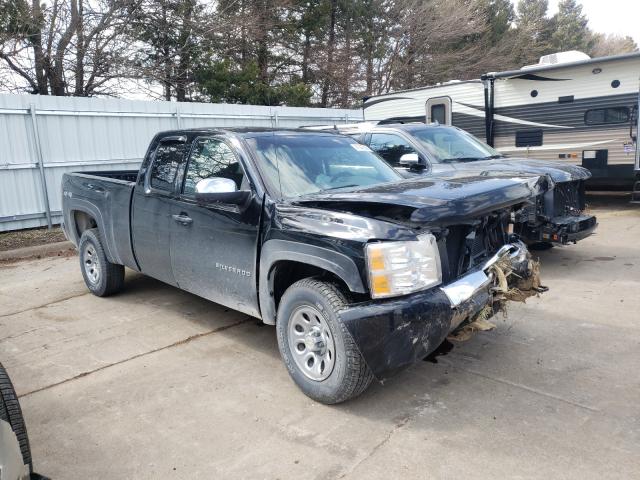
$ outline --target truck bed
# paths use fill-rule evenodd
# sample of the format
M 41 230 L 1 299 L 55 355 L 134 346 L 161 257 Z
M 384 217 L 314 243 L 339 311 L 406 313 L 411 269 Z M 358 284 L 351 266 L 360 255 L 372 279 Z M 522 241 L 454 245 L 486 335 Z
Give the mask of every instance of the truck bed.
M 77 225 L 83 220 L 77 216 L 87 215 L 93 219 L 100 231 L 106 256 L 111 262 L 128 266 L 132 268 L 137 267 L 131 243 L 130 210 L 134 189 L 138 174 L 138 170 L 119 170 L 115 171 L 85 171 L 64 174 L 62 179 L 63 201 L 63 212 L 65 232 L 68 238 L 77 246 L 80 239 L 79 233 L 76 229 L 66 227 L 70 225 Z

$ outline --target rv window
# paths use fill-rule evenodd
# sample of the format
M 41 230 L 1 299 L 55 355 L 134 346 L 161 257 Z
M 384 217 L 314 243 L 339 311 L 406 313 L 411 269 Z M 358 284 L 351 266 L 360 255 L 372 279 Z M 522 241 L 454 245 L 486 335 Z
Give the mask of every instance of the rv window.
M 625 123 L 629 121 L 629 107 L 608 107 L 610 108 L 605 108 L 589 110 L 585 113 L 584 120 L 586 125 L 614 124 Z
M 408 153 L 417 153 L 414 149 L 408 142 L 398 135 L 383 133 L 373 133 L 369 142 L 370 148 L 393 166 L 398 166 L 401 156 Z
M 446 108 L 445 104 L 435 104 L 431 106 L 431 122 L 437 122 L 440 124 L 445 125 L 447 124 L 446 117 Z
M 542 129 L 537 129 L 535 130 L 524 130 L 516 131 L 516 147 L 526 147 L 543 146 L 543 133 Z

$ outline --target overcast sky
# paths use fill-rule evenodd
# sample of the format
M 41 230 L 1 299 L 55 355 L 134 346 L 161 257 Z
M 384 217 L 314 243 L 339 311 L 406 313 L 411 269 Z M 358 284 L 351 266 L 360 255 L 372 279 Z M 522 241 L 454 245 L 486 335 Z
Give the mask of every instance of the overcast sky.
M 577 0 L 583 7 L 583 11 L 587 16 L 589 20 L 589 27 L 596 32 L 605 33 L 616 33 L 622 35 L 628 35 L 634 38 L 637 44 L 640 45 L 640 0 Z M 549 0 L 549 14 L 550 16 L 556 13 L 559 0 Z M 518 0 L 513 0 L 516 5 Z

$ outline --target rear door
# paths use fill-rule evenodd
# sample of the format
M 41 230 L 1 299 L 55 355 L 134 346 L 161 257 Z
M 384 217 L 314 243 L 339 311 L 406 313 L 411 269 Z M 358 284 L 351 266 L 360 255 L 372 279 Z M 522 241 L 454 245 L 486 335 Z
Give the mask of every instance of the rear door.
M 170 215 L 175 199 L 175 184 L 178 173 L 186 158 L 188 147 L 185 137 L 168 137 L 160 141 L 152 155 L 150 165 L 134 190 L 131 223 L 133 246 L 137 261 L 143 273 L 172 285 L 176 284 L 172 271 L 170 255 Z
M 195 201 L 195 188 L 199 180 L 214 177 L 230 178 L 235 182 L 238 190 L 252 190 L 251 186 L 240 159 L 240 155 L 224 138 L 215 136 L 198 137 L 194 142 L 179 189 L 179 194 L 173 205 L 170 222 L 171 238 L 171 262 L 174 276 L 180 288 L 218 303 L 251 315 L 259 316 L 255 270 L 261 202 L 255 193 L 249 205 L 242 206 L 222 204 L 200 205 Z

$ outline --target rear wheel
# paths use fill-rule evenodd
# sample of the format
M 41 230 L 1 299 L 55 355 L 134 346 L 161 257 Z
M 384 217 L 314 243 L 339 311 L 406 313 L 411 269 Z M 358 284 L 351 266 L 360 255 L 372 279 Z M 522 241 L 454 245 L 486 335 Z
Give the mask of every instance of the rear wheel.
M 29 472 L 32 472 L 32 463 L 30 447 L 25 423 L 22 414 L 18 398 L 7 373 L 1 363 L 0 366 L 0 421 L 4 421 L 8 422 L 18 441 L 22 457 L 23 463 L 29 467 Z
M 344 295 L 332 284 L 314 279 L 303 279 L 294 284 L 284 293 L 279 306 L 276 326 L 280 353 L 292 379 L 305 394 L 317 401 L 327 404 L 339 403 L 360 395 L 371 383 L 373 376 L 363 359 L 340 317 L 340 312 L 347 304 Z
M 108 261 L 100 240 L 98 229 L 94 228 L 85 231 L 82 235 L 78 246 L 80 259 L 81 270 L 86 284 L 88 288 L 94 295 L 102 297 L 111 295 L 121 290 L 124 284 L 124 266 L 112 263 Z

